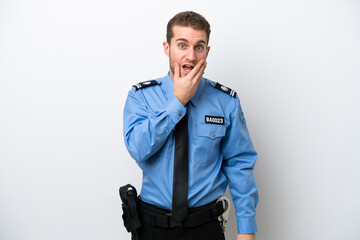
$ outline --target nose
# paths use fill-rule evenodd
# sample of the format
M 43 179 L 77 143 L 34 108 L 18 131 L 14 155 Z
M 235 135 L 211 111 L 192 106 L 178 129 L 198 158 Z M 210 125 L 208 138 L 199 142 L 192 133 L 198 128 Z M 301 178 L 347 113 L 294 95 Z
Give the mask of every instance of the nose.
M 186 57 L 188 61 L 194 61 L 196 60 L 196 56 L 195 51 L 193 48 L 189 48 L 187 52 L 187 53 Z

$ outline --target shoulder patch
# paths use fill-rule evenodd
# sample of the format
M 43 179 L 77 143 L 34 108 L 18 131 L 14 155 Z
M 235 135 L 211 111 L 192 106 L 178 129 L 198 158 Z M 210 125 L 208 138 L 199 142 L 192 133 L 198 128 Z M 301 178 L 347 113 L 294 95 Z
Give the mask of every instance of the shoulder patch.
M 235 91 L 229 88 L 218 83 L 216 83 L 215 88 L 224 92 L 235 98 L 237 94 Z
M 136 84 L 132 86 L 136 88 L 136 90 L 142 89 L 140 88 L 145 88 L 151 86 L 157 85 L 159 83 L 155 80 L 151 80 L 149 81 L 141 82 L 137 84 Z

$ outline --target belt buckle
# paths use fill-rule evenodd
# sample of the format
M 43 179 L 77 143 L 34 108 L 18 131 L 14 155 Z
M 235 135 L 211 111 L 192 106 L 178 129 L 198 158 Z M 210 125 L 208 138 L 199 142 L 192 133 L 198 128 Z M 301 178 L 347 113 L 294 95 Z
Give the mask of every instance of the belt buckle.
M 171 228 L 178 227 L 182 228 L 183 226 L 183 221 L 179 222 L 170 214 L 170 219 L 169 217 L 170 222 L 170 226 Z

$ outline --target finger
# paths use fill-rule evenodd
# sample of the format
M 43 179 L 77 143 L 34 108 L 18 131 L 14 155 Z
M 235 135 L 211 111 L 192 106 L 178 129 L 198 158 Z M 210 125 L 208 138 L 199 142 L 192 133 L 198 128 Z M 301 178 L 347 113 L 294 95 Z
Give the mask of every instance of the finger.
M 197 74 L 201 68 L 202 66 L 205 62 L 204 58 L 203 60 L 202 58 L 191 71 L 187 76 L 191 79 L 193 79 Z
M 207 65 L 207 62 L 204 61 L 204 62 L 201 66 L 199 70 L 195 76 L 194 75 L 194 79 L 196 82 L 200 81 L 201 78 L 204 73 L 204 71 Z

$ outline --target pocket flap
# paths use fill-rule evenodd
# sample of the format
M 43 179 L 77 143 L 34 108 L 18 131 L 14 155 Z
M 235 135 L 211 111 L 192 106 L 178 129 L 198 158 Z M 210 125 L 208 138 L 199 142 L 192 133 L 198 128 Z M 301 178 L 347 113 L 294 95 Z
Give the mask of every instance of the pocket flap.
M 224 125 L 206 124 L 202 124 L 198 126 L 198 130 L 197 134 L 198 136 L 207 137 L 213 139 L 225 136 L 226 131 L 226 127 Z

